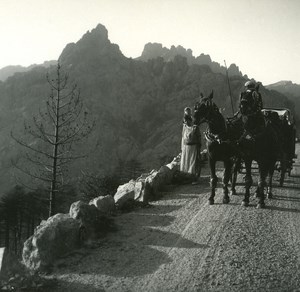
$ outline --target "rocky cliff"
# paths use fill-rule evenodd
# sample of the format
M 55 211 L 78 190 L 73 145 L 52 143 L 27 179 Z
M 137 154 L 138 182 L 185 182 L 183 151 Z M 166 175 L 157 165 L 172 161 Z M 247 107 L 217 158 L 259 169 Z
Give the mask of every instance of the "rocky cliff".
M 186 49 L 180 45 L 176 47 L 172 45 L 170 49 L 164 47 L 159 43 L 147 43 L 144 47 L 144 49 L 141 56 L 136 59 L 146 61 L 152 59 L 159 58 L 157 57 L 162 57 L 166 62 L 173 61 L 177 55 L 183 56 L 187 61 L 188 65 L 192 65 L 194 64 L 201 65 L 205 65 L 209 66 L 212 72 L 226 74 L 226 68 L 218 63 L 211 60 L 211 57 L 208 55 L 203 54 L 203 53 L 196 57 L 193 54 L 191 49 Z M 243 76 L 242 72 L 240 71 L 238 66 L 234 64 L 231 64 L 228 69 L 228 76 Z M 246 74 L 244 77 L 247 78 Z

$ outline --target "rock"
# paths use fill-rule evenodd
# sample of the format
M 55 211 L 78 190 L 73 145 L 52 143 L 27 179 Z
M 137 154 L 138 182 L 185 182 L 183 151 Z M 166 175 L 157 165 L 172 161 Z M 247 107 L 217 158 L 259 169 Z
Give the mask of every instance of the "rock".
M 128 206 L 139 204 L 139 203 L 146 204 L 148 203 L 148 198 L 145 192 L 146 186 L 145 179 L 146 181 L 147 176 L 144 174 L 138 178 L 137 181 L 132 180 L 125 184 L 120 186 L 119 187 L 114 197 L 115 202 L 119 210 L 120 209 L 132 209 Z
M 145 182 L 146 186 L 147 184 L 148 194 L 145 195 L 150 199 L 148 200 L 154 200 L 159 198 L 160 197 L 159 192 L 160 189 L 163 184 L 163 174 L 162 174 L 157 171 L 152 171 L 148 177 L 146 178 Z
M 132 180 L 127 183 L 118 187 L 116 194 L 114 195 L 114 199 L 116 206 L 117 204 L 118 209 L 122 209 L 125 204 L 130 200 L 132 200 L 132 202 L 135 198 L 135 182 L 136 181 Z
M 134 198 L 137 202 L 138 201 L 142 193 L 144 187 L 144 183 L 141 181 L 135 183 L 134 192 L 135 194 Z
M 140 175 L 141 176 L 137 178 L 136 181 L 137 182 L 141 182 L 139 181 L 144 182 L 145 182 L 146 178 L 148 177 L 150 173 L 143 173 Z
M 115 209 L 115 203 L 114 198 L 110 195 L 106 195 L 108 196 L 101 196 L 97 197 L 90 201 L 89 205 L 95 205 L 99 211 L 105 214 L 111 214 Z
M 114 225 L 113 220 L 107 217 L 100 211 L 99 211 L 95 205 L 90 205 L 82 201 L 78 201 L 73 203 L 70 207 L 69 213 L 71 217 L 79 222 L 80 226 L 80 238 L 81 242 L 88 241 L 86 240 L 94 239 L 107 232 L 115 229 Z
M 153 192 L 151 187 L 149 183 L 147 182 L 141 182 L 143 183 L 143 187 L 139 196 L 135 200 L 138 202 L 142 203 L 144 205 L 148 205 L 148 204 L 151 199 L 152 194 Z
M 170 165 L 165 165 L 160 168 L 158 172 L 161 176 L 161 184 L 164 185 L 169 184 L 171 183 L 174 171 L 173 170 L 171 167 L 172 167 L 171 163 Z
M 24 243 L 23 253 L 22 255 L 24 264 L 31 270 L 43 270 L 52 264 L 59 257 L 79 247 L 80 245 L 79 234 L 80 222 L 70 217 L 69 214 L 57 214 L 47 219 L 47 221 L 43 221 L 35 230 L 33 235 Z
M 82 201 L 78 201 L 71 204 L 69 213 L 70 217 L 74 219 L 80 220 L 83 222 L 90 222 L 94 221 L 96 217 L 100 215 L 100 213 L 98 209 L 97 209 L 95 205 L 90 205 Z

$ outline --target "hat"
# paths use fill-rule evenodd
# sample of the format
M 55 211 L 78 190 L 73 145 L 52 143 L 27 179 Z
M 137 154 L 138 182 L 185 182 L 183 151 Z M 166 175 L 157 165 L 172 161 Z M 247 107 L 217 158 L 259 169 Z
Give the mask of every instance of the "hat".
M 251 89 L 253 88 L 254 90 L 255 86 L 255 81 L 251 80 L 249 82 L 248 80 L 245 84 L 245 87 Z

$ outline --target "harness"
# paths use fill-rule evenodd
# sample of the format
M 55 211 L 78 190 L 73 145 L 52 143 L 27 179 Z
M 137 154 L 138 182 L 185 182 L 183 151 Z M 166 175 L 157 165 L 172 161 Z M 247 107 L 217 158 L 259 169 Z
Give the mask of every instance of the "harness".
M 208 111 L 206 115 L 201 119 L 200 123 L 204 123 L 205 122 L 209 124 L 210 124 L 212 119 L 211 118 L 214 112 L 215 113 L 219 113 L 219 109 L 217 107 L 212 101 L 211 99 L 210 99 L 206 101 L 206 105 L 208 109 Z M 217 144 L 225 143 L 229 143 L 231 142 L 227 139 L 225 140 L 220 137 L 221 134 L 213 134 L 208 127 L 204 134 L 206 141 L 211 143 L 214 142 L 219 143 Z M 225 127 L 225 134 L 227 131 L 227 126 L 226 122 L 224 123 Z

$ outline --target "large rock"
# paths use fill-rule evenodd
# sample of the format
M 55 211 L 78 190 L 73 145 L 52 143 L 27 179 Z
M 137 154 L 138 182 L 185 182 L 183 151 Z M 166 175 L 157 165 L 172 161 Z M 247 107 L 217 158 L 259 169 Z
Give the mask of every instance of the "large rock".
M 170 184 L 172 180 L 174 172 L 173 168 L 171 167 L 173 166 L 170 162 L 170 164 L 162 166 L 159 170 L 158 173 L 161 177 L 161 186 L 164 185 Z
M 128 201 L 134 201 L 135 197 L 135 182 L 136 181 L 132 180 L 127 183 L 119 186 L 115 195 L 114 194 L 114 199 L 116 206 L 117 204 L 118 209 L 122 209 L 126 204 L 127 206 Z
M 97 208 L 95 205 L 90 205 L 82 201 L 78 201 L 73 203 L 70 207 L 69 213 L 72 218 L 77 220 L 80 224 L 80 239 L 82 242 L 87 240 L 94 239 L 102 235 L 107 232 L 115 229 L 115 227 L 112 219 L 109 218 L 99 210 Z
M 92 200 L 91 200 L 89 204 L 92 205 L 96 206 L 99 211 L 105 214 L 110 214 L 114 212 L 115 210 L 115 203 L 114 199 L 111 195 L 107 195 L 105 196 L 101 196 L 97 197 Z
M 23 254 L 22 253 L 24 265 L 32 270 L 41 270 L 48 267 L 50 265 L 59 257 L 79 247 L 80 245 L 79 234 L 80 222 L 72 218 L 67 214 L 57 214 L 47 219 L 47 221 L 42 221 L 40 225 L 35 229 L 34 234 L 24 243 Z
M 147 204 L 148 202 L 147 196 L 145 196 L 145 189 L 146 187 L 145 180 L 148 174 L 146 175 L 144 174 L 136 180 L 132 180 L 125 184 L 118 187 L 117 191 L 114 197 L 115 202 L 118 209 L 130 209 L 132 205 L 135 205 L 138 201 L 138 203 Z
M 145 195 L 148 199 L 149 201 L 158 199 L 160 197 L 159 190 L 161 189 L 163 182 L 163 175 L 156 170 L 152 170 L 148 177 L 145 180 L 145 189 L 146 193 Z
M 100 216 L 100 212 L 99 211 L 96 207 L 95 205 L 90 205 L 82 201 L 78 201 L 73 203 L 72 204 L 70 207 L 69 215 L 74 219 L 80 220 L 83 223 L 87 223 L 95 221 L 98 216 Z

